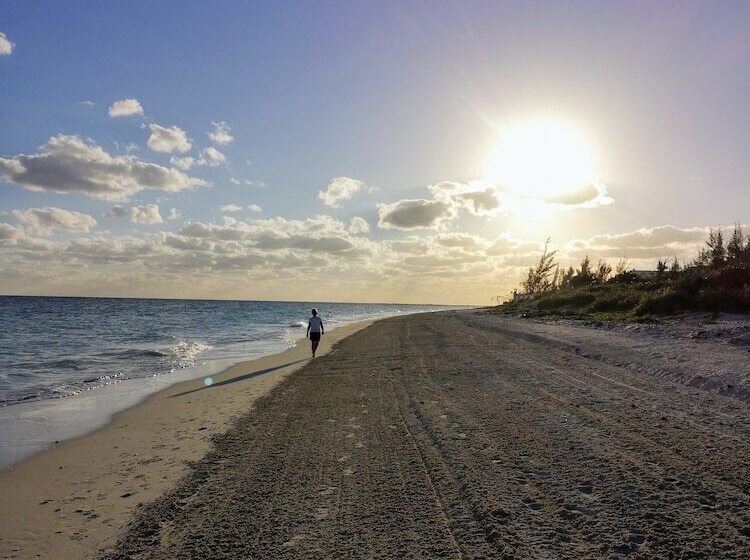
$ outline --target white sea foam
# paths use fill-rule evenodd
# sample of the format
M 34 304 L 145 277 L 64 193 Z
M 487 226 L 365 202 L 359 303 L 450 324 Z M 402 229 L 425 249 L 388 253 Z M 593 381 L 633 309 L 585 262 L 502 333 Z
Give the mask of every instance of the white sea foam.
M 211 346 L 198 341 L 194 341 L 178 340 L 174 346 L 168 347 L 161 351 L 170 359 L 173 369 L 182 369 L 194 366 L 196 358 L 202 353 L 212 348 Z

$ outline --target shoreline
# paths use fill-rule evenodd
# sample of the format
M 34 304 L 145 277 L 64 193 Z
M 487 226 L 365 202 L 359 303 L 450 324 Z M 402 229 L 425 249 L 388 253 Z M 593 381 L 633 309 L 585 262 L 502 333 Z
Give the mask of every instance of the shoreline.
M 296 345 L 282 352 L 240 362 L 211 375 L 214 384 L 206 387 L 203 376 L 171 384 L 111 416 L 106 424 L 85 434 L 73 437 L 0 470 L 0 494 L 4 496 L 0 512 L 0 558 L 42 558 L 49 557 L 88 558 L 96 556 L 113 541 L 136 508 L 156 498 L 175 484 L 187 470 L 187 463 L 201 458 L 209 448 L 211 437 L 226 430 L 235 418 L 247 412 L 257 399 L 265 395 L 283 379 L 309 362 L 309 347 L 297 341 Z M 328 332 L 319 351 L 320 356 L 329 353 L 333 344 L 375 322 L 362 321 L 341 326 Z

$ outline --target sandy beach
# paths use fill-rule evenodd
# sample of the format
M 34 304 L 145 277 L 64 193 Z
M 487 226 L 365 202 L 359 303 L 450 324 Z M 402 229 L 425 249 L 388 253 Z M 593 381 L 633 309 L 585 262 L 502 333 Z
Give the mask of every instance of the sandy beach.
M 110 546 L 129 518 L 143 506 L 174 486 L 189 470 L 189 462 L 199 460 L 209 448 L 211 437 L 226 430 L 233 420 L 250 409 L 255 401 L 309 360 L 309 346 L 303 342 L 285 352 L 237 364 L 226 371 L 213 377 L 213 386 L 206 388 L 202 379 L 176 384 L 148 398 L 137 406 L 116 415 L 109 425 L 88 435 L 70 440 L 0 472 L 0 558 L 96 558 L 104 547 Z M 320 349 L 322 356 L 338 340 L 366 326 L 366 321 L 332 330 L 324 339 Z
M 0 479 L 4 496 L 4 556 L 15 558 L 195 559 L 248 558 L 685 558 L 738 559 L 750 555 L 750 419 L 746 388 L 750 376 L 745 319 L 706 325 L 699 331 L 684 323 L 638 326 L 532 321 L 500 316 L 486 310 L 465 310 L 383 319 L 364 329 L 340 329 L 336 350 L 310 363 L 299 349 L 227 372 L 210 391 L 197 383 L 176 386 L 118 417 L 109 427 L 34 458 Z M 283 366 L 249 380 L 246 376 Z

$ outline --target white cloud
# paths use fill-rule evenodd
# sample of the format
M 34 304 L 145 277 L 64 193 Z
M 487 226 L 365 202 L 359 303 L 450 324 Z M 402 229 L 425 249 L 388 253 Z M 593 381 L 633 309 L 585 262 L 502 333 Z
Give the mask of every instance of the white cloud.
M 4 33 L 0 32 L 0 55 L 10 55 L 13 51 L 15 45 L 12 43 Z
M 198 159 L 190 156 L 180 157 L 172 157 L 169 162 L 176 167 L 183 170 L 188 170 L 194 166 L 204 166 L 215 167 L 221 165 L 226 161 L 226 157 L 218 149 L 211 147 L 205 148 L 207 149 L 202 150 Z
M 123 152 L 126 154 L 131 154 L 140 151 L 140 146 L 134 143 L 121 143 L 115 140 L 114 142 L 115 149 L 119 152 Z
M 356 235 L 369 232 L 370 230 L 369 226 L 366 220 L 360 217 L 353 217 L 350 221 L 348 229 L 349 232 Z
M 160 214 L 158 204 L 145 204 L 143 205 L 133 206 L 130 210 L 130 220 L 132 223 L 147 224 L 154 224 L 163 223 L 163 220 Z
M 31 208 L 24 210 L 14 210 L 12 213 L 18 221 L 22 223 L 32 231 L 42 234 L 47 234 L 55 230 L 61 230 L 75 232 L 87 232 L 97 225 L 97 221 L 90 215 L 53 207 L 46 207 L 42 208 Z
M 186 171 L 190 169 L 194 166 L 196 162 L 195 158 L 190 156 L 180 157 L 176 157 L 174 156 L 170 158 L 170 164 L 179 169 Z
M 231 183 L 239 186 L 264 187 L 265 183 L 259 180 L 249 180 L 245 179 L 241 180 L 232 176 L 229 180 Z
M 116 205 L 111 208 L 104 213 L 105 217 L 120 218 L 124 218 L 128 217 L 129 213 L 128 209 L 120 205 Z
M 119 117 L 139 115 L 143 116 L 144 112 L 139 100 L 132 98 L 128 98 L 115 101 L 108 109 L 108 113 L 110 117 Z
M 176 220 L 180 218 L 181 216 L 181 212 L 176 208 L 171 208 L 167 219 L 170 220 Z
M 185 132 L 177 126 L 165 127 L 153 123 L 148 125 L 151 132 L 147 144 L 153 151 L 166 153 L 177 152 L 183 153 L 191 149 L 192 145 Z
M 352 236 L 344 223 L 327 216 L 316 216 L 305 220 L 288 220 L 280 217 L 264 220 L 238 221 L 230 219 L 221 224 L 208 224 L 200 222 L 187 222 L 180 231 L 180 235 L 188 237 L 202 238 L 219 242 L 232 242 L 241 243 L 258 250 L 267 251 L 299 250 L 338 254 L 343 253 L 351 254 L 355 249 L 365 249 L 364 240 Z
M 577 190 L 555 196 L 547 196 L 540 200 L 545 203 L 574 208 L 593 208 L 610 205 L 616 201 L 609 195 L 607 187 L 602 183 L 594 183 L 585 186 Z
M 95 106 L 95 103 L 93 101 L 89 100 L 85 100 L 78 103 L 81 105 L 91 107 Z
M 53 137 L 33 155 L 18 155 L 11 158 L 0 158 L 0 170 L 7 180 L 32 191 L 48 191 L 60 193 L 81 193 L 97 199 L 119 202 L 144 189 L 151 189 L 172 192 L 184 191 L 196 186 L 207 185 L 206 181 L 188 176 L 178 170 L 142 161 L 132 156 L 112 156 L 94 142 L 86 142 L 75 136 L 58 135 Z
M 258 213 L 262 213 L 263 210 L 262 209 L 259 205 L 255 204 L 252 204 L 247 207 L 251 212 Z
M 681 228 L 670 225 L 648 228 L 644 228 L 631 232 L 619 234 L 606 234 L 594 236 L 588 239 L 573 240 L 566 244 L 565 249 L 570 256 L 577 258 L 589 253 L 598 257 L 625 257 L 629 259 L 652 259 L 676 257 L 691 259 L 695 257 L 699 248 L 707 238 L 710 228 L 705 227 Z M 719 226 L 723 231 L 726 239 L 732 232 L 734 226 Z M 741 226 L 746 230 L 748 225 Z
M 223 206 L 219 209 L 223 212 L 227 212 L 231 213 L 238 212 L 244 209 L 242 208 L 244 207 L 234 204 L 228 204 Z
M 349 199 L 356 193 L 367 185 L 361 181 L 347 177 L 337 177 L 330 180 L 325 190 L 319 191 L 318 196 L 326 205 L 335 208 L 340 208 L 339 201 Z
M 206 165 L 213 166 L 217 166 L 225 162 L 226 158 L 220 151 L 213 147 L 208 147 L 202 151 L 202 155 L 206 162 Z
M 230 128 L 225 121 L 214 122 L 212 121 L 213 130 L 207 134 L 211 141 L 217 144 L 224 145 L 231 143 L 234 138 L 230 133 Z
M 159 208 L 157 204 L 145 204 L 127 208 L 120 205 L 116 205 L 105 212 L 105 216 L 115 218 L 128 218 L 131 223 L 146 224 L 155 224 L 164 223 L 160 213 Z
M 379 217 L 378 226 L 384 229 L 412 230 L 417 229 L 440 228 L 445 222 L 454 218 L 456 214 L 455 206 L 439 200 L 413 199 L 405 199 L 388 204 L 381 203 L 377 205 Z
M 0 222 L 0 241 L 5 240 L 19 239 L 24 236 L 23 228 L 16 226 L 7 223 Z

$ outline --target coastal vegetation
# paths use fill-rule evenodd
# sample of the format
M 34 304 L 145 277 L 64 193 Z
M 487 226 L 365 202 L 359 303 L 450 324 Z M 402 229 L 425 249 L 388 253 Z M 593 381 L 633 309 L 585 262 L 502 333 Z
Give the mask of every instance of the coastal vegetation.
M 500 306 L 502 311 L 538 315 L 582 316 L 603 319 L 653 320 L 655 316 L 694 311 L 711 312 L 750 313 L 750 237 L 743 233 L 741 226 L 737 224 L 728 239 L 720 229 L 711 229 L 703 247 L 690 263 L 680 264 L 675 257 L 672 261 L 659 260 L 654 271 L 637 271 L 631 268 L 627 259 L 623 257 L 613 268 L 607 261 L 601 260 L 594 263 L 587 254 L 578 267 L 561 268 L 557 260 L 557 251 L 549 249 L 549 238 L 536 265 L 529 269 L 519 291 L 514 292 L 514 298 Z

